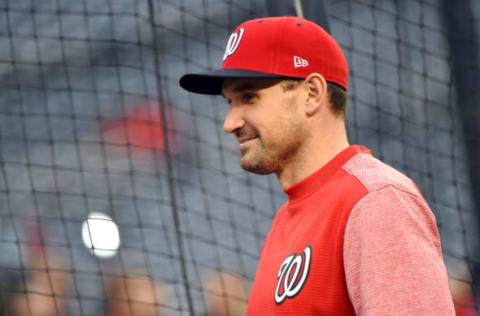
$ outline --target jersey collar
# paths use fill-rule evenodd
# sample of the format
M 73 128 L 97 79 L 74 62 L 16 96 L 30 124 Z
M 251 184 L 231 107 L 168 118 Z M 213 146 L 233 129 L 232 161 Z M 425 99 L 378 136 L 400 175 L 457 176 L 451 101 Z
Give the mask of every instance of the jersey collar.
M 329 180 L 337 171 L 341 167 L 356 154 L 363 153 L 371 154 L 371 151 L 362 146 L 356 145 L 351 145 L 337 155 L 321 168 L 309 176 L 285 190 L 285 192 L 288 196 L 290 202 L 296 202 L 308 196 L 329 181 Z

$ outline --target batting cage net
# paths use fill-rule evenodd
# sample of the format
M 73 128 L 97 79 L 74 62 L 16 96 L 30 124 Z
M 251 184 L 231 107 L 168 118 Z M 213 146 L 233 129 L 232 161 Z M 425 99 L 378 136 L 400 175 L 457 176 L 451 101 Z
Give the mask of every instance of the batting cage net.
M 457 310 L 467 316 L 478 313 L 480 246 L 478 191 L 479 161 L 473 158 L 479 141 L 478 106 L 479 58 L 480 1 L 463 1 L 461 6 L 438 0 L 334 0 L 326 1 L 202 0 L 116 0 L 100 1 L 78 0 L 4 0 L 0 4 L 0 315 L 113 315 L 120 310 L 135 315 L 243 315 L 262 245 L 276 211 L 287 199 L 274 176 L 256 176 L 240 170 L 238 145 L 232 136 L 223 134 L 222 124 L 229 107 L 222 98 L 190 94 L 178 87 L 178 78 L 185 73 L 220 67 L 227 39 L 236 26 L 247 19 L 271 15 L 303 15 L 328 29 L 344 49 L 351 70 L 347 124 L 350 142 L 367 146 L 376 156 L 414 179 L 424 194 L 436 217 Z

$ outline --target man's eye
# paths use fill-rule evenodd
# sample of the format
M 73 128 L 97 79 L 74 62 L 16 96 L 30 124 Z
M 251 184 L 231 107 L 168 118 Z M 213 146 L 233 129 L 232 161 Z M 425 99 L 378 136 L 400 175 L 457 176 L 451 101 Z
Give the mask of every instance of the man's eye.
M 251 100 L 253 100 L 255 96 L 252 94 L 244 94 L 242 97 L 242 102 L 245 103 L 249 103 L 253 101 Z

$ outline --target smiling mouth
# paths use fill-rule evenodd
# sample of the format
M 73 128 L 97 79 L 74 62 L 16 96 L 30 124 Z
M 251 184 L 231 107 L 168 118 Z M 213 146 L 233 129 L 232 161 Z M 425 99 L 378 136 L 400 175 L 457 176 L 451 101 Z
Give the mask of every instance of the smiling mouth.
M 259 137 L 254 137 L 244 140 L 240 141 L 239 144 L 240 150 L 242 153 L 247 150 L 248 146 L 255 141 Z
M 247 143 L 253 140 L 259 138 L 257 137 L 251 137 L 253 138 L 246 139 L 239 142 L 240 145 Z

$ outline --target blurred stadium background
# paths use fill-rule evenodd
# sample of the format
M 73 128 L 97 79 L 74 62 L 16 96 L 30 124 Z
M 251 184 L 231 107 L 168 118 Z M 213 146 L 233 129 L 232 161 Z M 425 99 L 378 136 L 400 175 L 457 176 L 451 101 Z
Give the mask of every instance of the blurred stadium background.
M 348 121 L 351 142 L 368 146 L 378 157 L 415 179 L 435 214 L 443 244 L 443 250 L 459 315 L 478 315 L 480 263 L 480 143 L 479 76 L 480 2 L 473 0 L 330 0 L 326 1 L 212 0 L 5 0 L 0 2 L 0 315 L 114 315 L 115 308 L 138 315 L 243 315 L 264 237 L 276 210 L 287 200 L 273 176 L 258 176 L 245 173 L 238 166 L 239 155 L 235 139 L 222 133 L 222 122 L 228 108 L 222 98 L 192 95 L 179 88 L 178 79 L 184 73 L 218 67 L 230 32 L 243 20 L 270 15 L 303 15 L 330 30 L 345 52 L 350 66 Z M 119 250 L 108 249 L 110 256 L 100 256 L 82 242 L 82 225 L 93 211 L 108 216 L 118 227 L 121 242 Z

